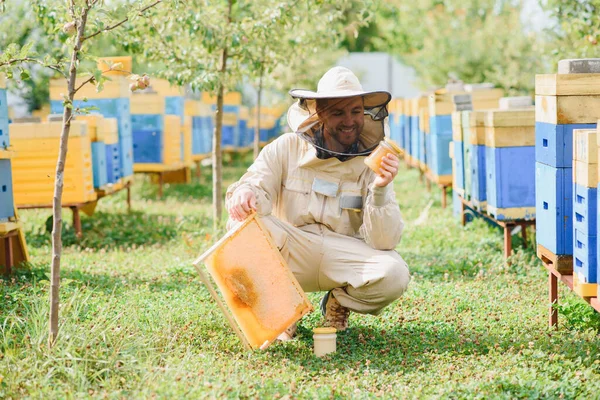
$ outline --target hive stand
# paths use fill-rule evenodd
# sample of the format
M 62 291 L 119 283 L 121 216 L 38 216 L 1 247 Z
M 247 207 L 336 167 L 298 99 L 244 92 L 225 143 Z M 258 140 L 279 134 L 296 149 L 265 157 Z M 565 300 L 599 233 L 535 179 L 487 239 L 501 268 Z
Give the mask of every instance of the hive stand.
M 427 184 L 427 190 L 429 191 L 431 188 L 431 184 L 437 185 L 441 189 L 442 193 L 441 205 L 444 210 L 447 206 L 447 199 L 448 191 L 452 186 L 452 181 L 451 176 L 445 179 L 447 177 L 438 177 L 432 174 L 430 170 L 425 172 L 425 176 Z
M 558 314 L 554 305 L 558 303 L 558 279 L 562 282 L 571 290 L 573 290 L 573 260 L 572 256 L 558 256 L 553 254 L 542 246 L 538 245 L 537 249 L 538 257 L 541 259 L 544 266 L 548 271 L 549 327 L 556 327 L 558 323 Z M 600 300 L 596 297 L 581 297 L 587 302 L 597 311 L 600 312 Z
M 21 224 L 18 222 L 10 222 L 0 223 L 0 271 L 2 271 L 2 264 L 4 267 L 2 272 L 6 275 L 10 275 L 14 266 L 29 260 L 29 257 Z M 17 211 L 15 208 L 15 216 L 18 216 Z
M 512 237 L 511 233 L 514 228 L 521 225 L 521 234 L 524 241 L 524 247 L 527 248 L 527 234 L 526 230 L 527 226 L 535 226 L 536 220 L 498 220 L 487 214 L 482 213 L 476 210 L 472 204 L 472 203 L 459 196 L 461 203 L 461 223 L 464 227 L 467 221 L 466 214 L 466 209 L 468 208 L 475 212 L 480 216 L 503 228 L 504 234 L 504 257 L 506 261 L 512 253 Z
M 128 212 L 131 212 L 131 189 L 132 181 L 129 180 L 125 182 L 117 185 L 106 187 L 97 191 L 97 199 L 93 201 L 78 203 L 72 203 L 62 204 L 62 208 L 70 208 L 73 214 L 73 227 L 78 238 L 81 238 L 83 235 L 80 214 L 80 210 L 88 215 L 92 215 L 99 199 L 114 194 L 124 189 L 127 189 L 127 200 Z M 53 208 L 53 204 L 46 204 L 44 205 L 19 205 L 19 209 Z

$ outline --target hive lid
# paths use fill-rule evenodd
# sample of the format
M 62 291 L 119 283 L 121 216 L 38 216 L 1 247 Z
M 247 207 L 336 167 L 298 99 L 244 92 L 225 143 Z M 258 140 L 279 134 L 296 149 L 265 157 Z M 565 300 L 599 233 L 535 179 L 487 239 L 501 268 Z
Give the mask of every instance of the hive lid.
M 264 349 L 269 345 L 286 329 L 313 309 L 311 304 L 271 238 L 270 234 L 259 219 L 254 214 L 231 230 L 220 240 L 196 260 L 194 264 L 211 295 L 220 307 L 231 326 L 247 348 L 257 348 Z M 215 284 L 214 286 L 200 264 L 205 265 Z M 215 285 L 220 294 L 214 289 Z

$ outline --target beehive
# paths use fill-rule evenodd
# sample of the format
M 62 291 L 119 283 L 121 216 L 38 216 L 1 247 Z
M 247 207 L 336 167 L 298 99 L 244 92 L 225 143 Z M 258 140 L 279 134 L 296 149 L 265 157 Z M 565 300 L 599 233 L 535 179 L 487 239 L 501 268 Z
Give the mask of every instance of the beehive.
M 573 172 L 574 178 L 573 209 L 573 261 L 574 275 L 577 275 L 579 285 L 573 289 L 577 292 L 592 291 L 595 295 L 597 290 L 596 285 L 598 281 L 597 270 L 597 214 L 598 158 L 598 150 L 596 140 L 596 129 L 573 131 Z
M 421 134 L 419 153 L 419 163 L 420 168 L 424 170 L 427 169 L 427 153 L 430 147 L 429 124 L 428 107 L 422 107 L 419 112 L 420 136 Z
M 10 124 L 11 139 L 16 155 L 13 159 L 14 196 L 17 207 L 21 205 L 51 205 L 53 196 L 56 165 L 59 151 L 62 122 L 36 123 Z M 87 133 L 87 123 L 80 121 L 72 121 L 68 144 L 69 148 L 65 165 L 63 196 L 63 204 L 70 204 L 82 203 L 95 200 L 97 195 L 94 190 L 90 139 Z
M 541 171 L 536 176 L 537 243 L 555 255 L 573 255 L 573 196 L 578 191 L 573 182 L 573 166 L 577 167 L 573 161 L 573 131 L 579 129 L 595 129 L 599 117 L 600 93 L 600 74 L 574 73 L 572 74 L 550 74 L 536 75 L 535 81 L 536 87 L 535 109 L 536 121 L 536 135 L 535 148 L 536 172 Z M 581 175 L 586 169 L 582 166 L 578 171 Z M 557 195 L 562 197 L 555 200 Z
M 98 69 L 103 72 L 103 75 L 108 76 L 128 76 L 132 73 L 133 63 L 131 56 L 112 56 L 108 57 L 102 57 L 98 59 L 97 66 Z
M 487 212 L 499 220 L 530 220 L 536 217 L 536 197 L 535 192 L 536 172 L 534 158 L 535 127 L 534 129 L 535 115 L 533 109 L 516 109 L 514 110 L 490 110 L 485 115 L 485 147 Z
M 252 136 L 250 131 L 248 127 L 248 121 L 250 117 L 248 107 L 242 106 L 241 105 L 238 122 L 239 136 L 239 140 L 237 146 L 241 148 L 247 148 L 252 147 Z
M 76 120 L 80 121 L 84 121 L 87 123 L 88 135 L 91 141 L 93 178 L 94 188 L 98 189 L 108 184 L 106 160 L 106 145 L 103 140 L 98 140 L 98 131 L 101 131 L 100 136 L 103 136 L 104 126 L 104 118 L 100 115 L 93 115 L 75 116 Z
M 469 142 L 470 150 L 469 171 L 464 172 L 470 174 L 471 190 L 471 201 L 476 210 L 485 211 L 487 203 L 486 184 L 486 162 L 485 131 L 484 120 L 486 113 L 485 111 L 470 111 L 469 113 Z
M 118 156 L 120 175 L 127 178 L 133 174 L 133 143 L 131 127 L 131 121 L 129 81 L 124 77 L 117 74 L 104 83 L 103 91 L 97 92 L 95 86 L 91 84 L 86 84 L 79 90 L 73 103 L 74 107 L 96 107 L 96 112 L 108 118 L 116 118 L 118 123 L 118 131 L 119 139 L 118 144 L 119 156 Z M 50 83 L 50 99 L 52 113 L 62 113 L 64 93 L 68 93 L 64 79 L 52 79 Z M 83 82 L 84 78 L 78 78 L 76 83 L 77 87 Z
M 452 123 L 452 133 L 453 155 L 452 159 L 453 165 L 452 164 L 453 178 L 453 190 L 462 197 L 464 197 L 464 183 L 465 185 L 464 176 L 464 147 L 463 142 L 462 121 L 461 111 L 451 113 Z
M 243 342 L 253 348 L 266 348 L 279 334 L 313 309 L 305 294 L 272 240 L 269 232 L 254 214 L 229 232 L 215 245 L 196 260 L 194 264 L 217 302 L 222 305 L 220 298 L 212 288 L 212 284 L 205 276 L 201 263 L 205 264 L 224 300 L 223 310 L 230 323 Z

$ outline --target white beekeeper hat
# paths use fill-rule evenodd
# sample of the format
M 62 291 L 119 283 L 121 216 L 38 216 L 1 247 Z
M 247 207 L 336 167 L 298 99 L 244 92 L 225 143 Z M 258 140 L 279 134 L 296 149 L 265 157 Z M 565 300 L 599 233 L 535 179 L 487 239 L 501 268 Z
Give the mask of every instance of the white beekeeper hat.
M 391 94 L 386 91 L 365 91 L 354 73 L 346 67 L 336 66 L 327 71 L 319 81 L 316 92 L 303 89 L 292 89 L 289 93 L 293 98 L 298 100 L 288 109 L 287 118 L 288 124 L 292 130 L 306 140 L 315 145 L 314 130 L 321 126 L 316 110 L 316 99 L 343 99 L 351 97 L 361 96 L 364 100 L 365 116 L 365 122 L 363 130 L 359 138 L 359 154 L 353 155 L 368 155 L 384 137 L 387 121 L 383 122 L 387 116 L 387 105 L 391 99 Z

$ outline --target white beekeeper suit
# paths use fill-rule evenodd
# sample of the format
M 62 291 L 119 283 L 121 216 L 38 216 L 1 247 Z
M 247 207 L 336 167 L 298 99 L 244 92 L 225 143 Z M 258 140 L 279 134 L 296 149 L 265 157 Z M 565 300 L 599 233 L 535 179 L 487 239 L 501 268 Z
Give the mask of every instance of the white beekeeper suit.
M 323 159 L 317 156 L 318 140 L 311 136 L 319 126 L 314 109 L 314 99 L 320 96 L 331 98 L 343 97 L 339 92 L 323 89 L 324 83 L 321 79 L 318 92 L 291 91 L 292 96 L 301 99 L 288 110 L 288 122 L 295 132 L 283 135 L 265 147 L 242 178 L 228 188 L 226 197 L 228 202 L 236 190 L 249 189 L 255 194 L 258 213 L 303 289 L 308 292 L 330 290 L 342 306 L 359 313 L 376 314 L 403 294 L 410 280 L 407 264 L 394 249 L 400 241 L 403 228 L 403 222 L 392 184 L 382 187 L 373 186 L 376 175 L 364 163 L 365 157 L 383 137 L 384 120 L 372 121 L 367 112 L 372 102 L 379 107 L 374 112 L 384 110 L 391 96 L 386 92 L 363 92 L 360 83 L 354 92 L 342 87 L 344 97 L 362 95 L 365 107 L 365 128 L 356 153 L 346 157 L 342 156 Z M 329 83 L 340 89 L 340 82 Z

